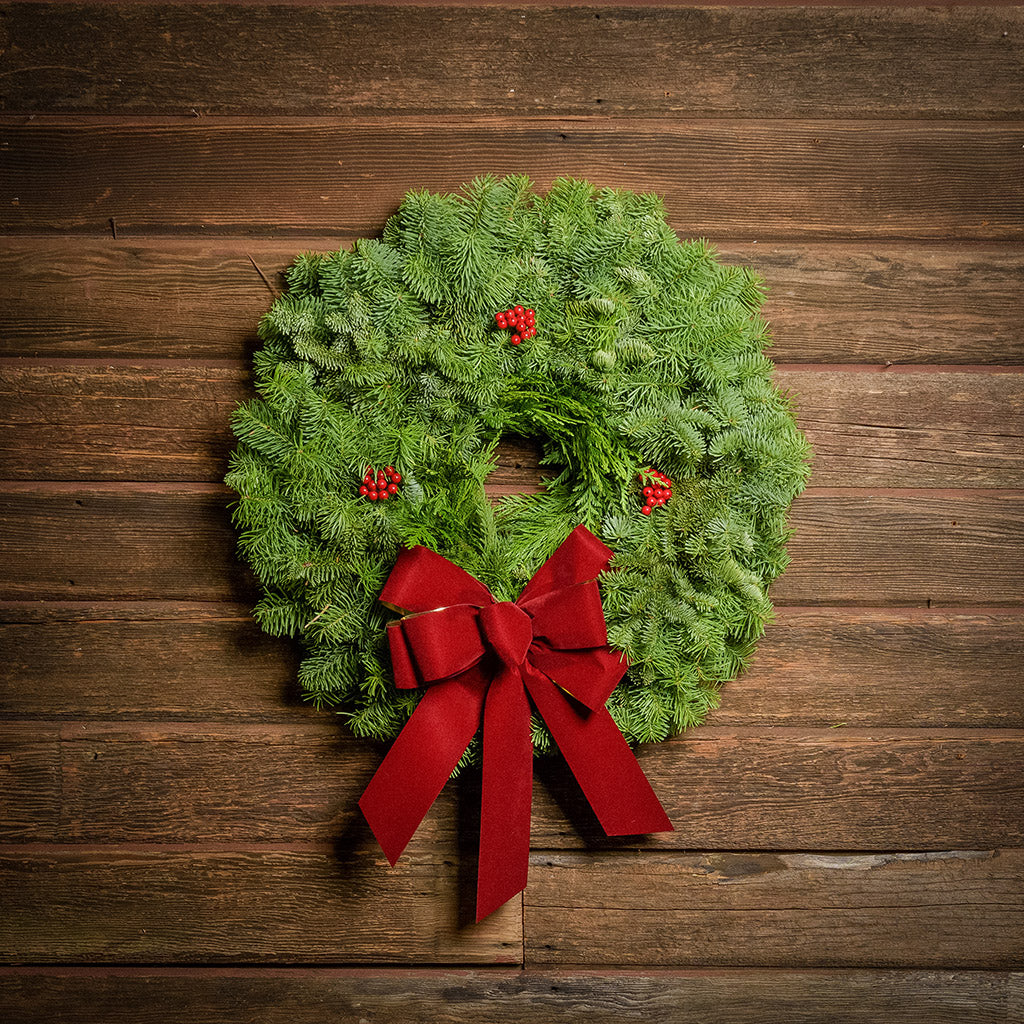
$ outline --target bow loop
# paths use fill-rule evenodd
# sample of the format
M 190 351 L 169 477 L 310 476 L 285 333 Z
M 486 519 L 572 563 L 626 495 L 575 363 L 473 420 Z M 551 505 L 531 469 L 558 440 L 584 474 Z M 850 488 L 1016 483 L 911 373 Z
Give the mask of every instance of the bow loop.
M 416 673 L 423 684 L 458 675 L 480 661 L 485 650 L 477 622 L 478 608 L 468 604 L 460 604 L 431 611 L 409 615 L 398 622 L 396 628 L 401 633 L 404 651 L 415 665 Z

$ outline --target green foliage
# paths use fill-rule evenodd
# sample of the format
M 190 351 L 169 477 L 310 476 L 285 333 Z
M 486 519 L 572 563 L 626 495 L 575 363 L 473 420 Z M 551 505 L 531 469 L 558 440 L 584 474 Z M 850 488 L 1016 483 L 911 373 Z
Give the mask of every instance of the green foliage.
M 721 266 L 705 242 L 679 243 L 657 198 L 561 179 L 545 197 L 533 194 L 528 178 L 475 180 L 456 196 L 410 192 L 378 240 L 359 240 L 351 252 L 300 255 L 288 274 L 289 290 L 261 320 L 253 377 L 259 397 L 237 408 L 232 422 L 239 441 L 226 482 L 240 495 L 233 509 L 241 549 L 265 588 L 254 615 L 267 633 L 300 637 L 308 651 L 299 673 L 304 692 L 315 705 L 336 707 L 357 734 L 384 739 L 396 736 L 418 699 L 392 686 L 384 636 L 387 613 L 376 601 L 401 545 L 424 544 L 484 581 L 499 600 L 512 599 L 577 523 L 587 525 L 617 552 L 601 584 L 611 645 L 626 652 L 632 667 L 608 706 L 629 741 L 657 741 L 699 722 L 717 702 L 718 687 L 745 666 L 772 610 L 766 590 L 786 565 L 786 510 L 807 479 L 809 448 L 793 421 L 788 400 L 771 383 L 760 281 L 748 269 Z M 550 473 L 544 493 L 488 501 L 483 492 L 499 439 L 508 433 L 537 437 Z M 365 467 L 395 465 L 405 478 L 399 498 L 373 504 L 356 495 Z M 494 312 L 518 303 L 536 309 L 538 334 L 516 349 L 493 323 Z M 640 514 L 638 475 L 651 465 L 673 477 L 674 497 L 648 518 Z M 538 751 L 551 745 L 541 722 L 532 728 Z

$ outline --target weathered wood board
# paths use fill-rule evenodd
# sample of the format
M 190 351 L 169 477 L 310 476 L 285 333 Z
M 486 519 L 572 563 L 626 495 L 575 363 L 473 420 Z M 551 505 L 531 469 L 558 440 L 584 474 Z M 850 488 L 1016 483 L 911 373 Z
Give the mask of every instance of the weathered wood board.
M 708 1021 L 853 1024 L 1016 1021 L 1024 1017 L 1024 791 L 1024 426 L 1022 376 L 1024 13 L 1018 5 L 702 7 L 615 3 L 177 4 L 120 2 L 0 4 L 0 1001 L 5 1022 L 260 1021 Z M 527 173 L 542 189 L 560 174 L 661 194 L 679 236 L 709 238 L 726 262 L 752 266 L 765 280 L 777 371 L 816 450 L 811 487 L 793 508 L 792 564 L 771 592 L 777 608 L 750 671 L 722 687 L 722 703 L 702 728 L 639 753 L 676 826 L 674 833 L 610 840 L 600 834 L 559 760 L 537 763 L 529 889 L 480 926 L 472 923 L 478 778 L 470 771 L 448 786 L 395 868 L 387 866 L 355 804 L 381 753 L 300 700 L 297 644 L 260 635 L 248 614 L 257 586 L 236 558 L 225 486 L 231 409 L 246 396 L 257 327 L 295 254 L 375 237 L 409 188 L 453 189 L 478 174 Z M 490 486 L 494 495 L 541 488 L 535 444 L 508 438 Z

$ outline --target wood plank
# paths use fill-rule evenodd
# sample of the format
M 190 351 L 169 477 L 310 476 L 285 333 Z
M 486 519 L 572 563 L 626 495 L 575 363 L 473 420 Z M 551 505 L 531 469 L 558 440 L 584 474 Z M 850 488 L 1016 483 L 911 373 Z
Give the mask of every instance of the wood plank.
M 6 239 L 0 255 L 0 356 L 164 357 L 245 360 L 255 343 L 255 327 L 272 299 L 260 271 L 278 291 L 284 288 L 283 272 L 299 251 L 328 251 L 351 245 L 351 237 L 309 237 L 286 241 L 258 239 L 96 239 L 72 236 L 60 239 L 24 237 Z M 722 262 L 749 265 L 763 275 L 770 289 L 764 311 L 774 331 L 773 357 L 780 362 L 893 363 L 1021 363 L 1024 347 L 1017 302 L 1024 282 L 1024 256 L 1014 247 L 980 244 L 961 246 L 891 242 L 868 246 L 824 241 L 792 245 L 731 242 L 720 246 Z
M 532 854 L 530 885 L 524 900 L 527 965 L 755 966 L 992 968 L 1017 966 L 1024 952 L 1024 850 L 870 855 L 676 853 Z
M 256 592 L 252 578 L 234 557 L 235 540 L 226 508 L 231 498 L 225 487 L 197 484 L 7 484 L 0 494 L 0 560 L 7 571 L 0 583 L 0 600 L 143 600 L 255 602 Z M 852 494 L 811 489 L 794 502 L 790 521 L 796 532 L 790 544 L 791 566 L 773 586 L 773 600 L 782 605 L 911 605 L 916 606 L 1019 605 L 1024 597 L 1024 512 L 1016 492 Z
M 0 693 L 0 714 L 7 717 L 238 720 L 294 723 L 323 717 L 298 699 L 296 678 L 298 651 L 291 643 L 261 634 L 244 607 L 163 602 L 74 603 L 68 604 L 0 604 L 0 657 L 9 670 Z M 961 612 L 843 608 L 781 608 L 761 641 L 752 668 L 723 688 L 722 703 L 708 721 L 718 727 L 1024 727 L 1024 637 L 1019 613 L 988 610 Z
M 1023 60 L 1020 12 L 1003 8 L 935 11 L 916 9 L 683 9 L 667 7 L 466 6 L 348 5 L 338 7 L 220 6 L 191 11 L 168 3 L 144 8 L 93 3 L 12 5 L 3 12 L 8 45 L 4 110 L 29 111 L 266 114 L 400 113 L 517 116 L 540 113 L 578 116 L 598 112 L 605 116 L 658 115 L 776 117 L 780 113 L 835 117 L 1021 117 L 1024 109 L 1017 89 Z
M 36 484 L 30 489 L 11 489 L 0 497 L 0 561 L 6 567 L 5 578 L 0 584 L 0 599 L 201 600 L 253 604 L 257 598 L 256 581 L 237 560 L 228 510 L 231 497 L 226 488 L 210 485 L 131 485 L 119 483 L 106 488 L 96 485 L 69 489 Z
M 337 849 L 301 850 L 254 848 L 247 850 L 205 851 L 182 848 L 68 848 L 47 850 L 0 847 L 0 876 L 6 911 L 0 917 L 0 962 L 183 963 L 251 962 L 256 963 L 519 963 L 522 955 L 521 906 L 514 900 L 478 925 L 466 923 L 464 906 L 473 896 L 471 883 L 444 853 L 408 855 L 392 870 L 382 856 L 347 849 L 342 836 Z
M 827 730 L 706 727 L 642 750 L 641 764 L 674 823 L 677 831 L 639 839 L 608 840 L 593 818 L 561 758 L 538 761 L 532 844 L 541 848 L 644 846 L 651 849 L 867 850 L 973 848 L 1024 845 L 1024 732 L 1005 730 Z M 4 765 L 6 811 L 0 833 L 7 842 L 56 843 L 77 842 L 154 843 L 327 842 L 354 829 L 369 848 L 373 847 L 355 804 L 379 764 L 380 752 L 346 734 L 340 723 L 330 721 L 281 725 L 110 723 L 7 723 L 3 729 L 10 742 Z M 479 780 L 468 772 L 466 779 L 447 787 L 428 824 L 416 835 L 423 851 L 455 838 L 455 802 L 470 821 L 477 810 Z M 475 828 L 466 828 L 464 837 L 471 847 Z
M 808 609 L 780 607 L 759 646 L 750 670 L 724 687 L 721 704 L 708 721 L 716 726 L 983 727 L 1024 727 L 1024 635 L 1018 615 L 987 611 L 957 613 L 900 609 Z
M 954 363 L 1018 363 L 1024 356 L 1024 333 L 1011 309 L 1024 284 L 1024 259 L 1018 260 L 1008 249 L 974 244 L 968 246 L 877 244 L 736 245 L 728 242 L 719 246 L 723 262 L 747 264 L 764 277 L 770 289 L 763 313 L 771 323 L 775 344 L 772 354 L 779 362 Z
M 56 365 L 0 360 L 0 478 L 58 480 L 222 480 L 234 440 L 228 424 L 233 408 L 254 395 L 243 366 L 199 366 L 169 362 L 109 365 L 97 362 L 62 362 Z M 1020 373 L 904 373 L 789 370 L 776 372 L 777 385 L 792 394 L 799 421 L 814 449 L 814 480 L 817 486 L 1024 487 L 1024 390 Z M 538 450 L 530 444 L 509 444 L 489 482 L 495 486 L 535 485 L 539 481 Z
M 988 971 L 794 970 L 558 970 L 349 970 L 286 968 L 31 968 L 0 969 L 0 997 L 13 1024 L 47 1024 L 63 1020 L 73 1006 L 76 1024 L 162 1024 L 169 1018 L 200 1024 L 218 1024 L 235 1019 L 242 1005 L 264 1024 L 319 1024 L 326 1019 L 344 1024 L 360 1022 L 437 1021 L 446 1024 L 480 1024 L 483 1006 L 488 1024 L 553 1024 L 586 1020 L 594 1024 L 697 1024 L 712 1020 L 743 1024 L 785 1021 L 794 1024 L 874 1024 L 888 1018 L 906 1024 L 927 1024 L 955 1020 L 962 1024 L 1009 1024 L 1024 1008 L 1024 974 Z
M 1018 495 L 989 493 L 845 495 L 840 492 L 809 491 L 794 502 L 790 522 L 795 531 L 789 546 L 792 564 L 772 587 L 772 599 L 779 604 L 896 604 L 922 606 L 1019 603 L 1024 577 L 1024 519 Z
M 23 365 L 16 362 L 0 365 L 0 477 L 17 479 L 222 480 L 227 469 L 229 451 L 235 446 L 228 419 L 241 401 L 255 397 L 243 367 L 207 367 L 173 362 L 147 366 L 111 366 L 98 363 Z
M 1019 125 L 981 123 L 663 120 L 625 122 L 464 120 L 448 124 L 387 118 L 377 121 L 323 120 L 254 125 L 206 118 L 133 124 L 92 118 L 82 121 L 6 119 L 0 156 L 0 230 L 12 233 L 66 232 L 109 235 L 113 221 L 120 233 L 375 234 L 410 189 L 449 190 L 481 174 L 529 173 L 541 189 L 564 174 L 664 196 L 670 224 L 685 235 L 772 240 L 824 238 L 1017 240 L 1024 236 L 1024 193 L 1020 192 Z
M 845 373 L 833 370 L 776 372 L 777 383 L 792 393 L 798 420 L 813 448 L 813 479 L 816 486 L 911 487 L 1024 487 L 1024 379 L 1018 374 L 910 373 Z
M 301 700 L 296 679 L 299 645 L 263 634 L 244 606 L 166 602 L 74 603 L 68 604 L 0 605 L 0 657 L 9 670 L 0 689 L 0 714 L 8 716 L 65 717 L 105 717 L 179 720 L 241 718 L 259 721 L 297 721 L 322 717 Z
M 60 725 L 41 723 L 5 723 L 4 734 L 9 746 L 4 764 L 6 809 L 0 835 L 7 842 L 56 843 L 74 842 L 173 843 L 330 842 L 345 835 L 347 844 L 367 855 L 380 853 L 356 805 L 381 759 L 381 748 L 349 735 L 340 722 L 325 714 L 320 721 L 279 725 L 255 725 L 83 723 Z M 447 788 L 417 835 L 415 852 L 427 853 L 441 845 L 455 846 L 455 805 L 459 784 Z
M 640 762 L 675 826 L 675 832 L 609 841 L 580 797 L 578 788 L 561 759 L 538 763 L 537 772 L 546 785 L 538 790 L 534 811 L 533 846 L 543 848 L 609 848 L 640 845 L 650 849 L 870 850 L 971 848 L 1020 845 L 1024 834 L 1024 783 L 1019 768 L 1024 750 L 1024 734 L 1001 730 L 913 731 L 865 730 L 732 729 L 705 727 L 663 743 L 642 748 Z

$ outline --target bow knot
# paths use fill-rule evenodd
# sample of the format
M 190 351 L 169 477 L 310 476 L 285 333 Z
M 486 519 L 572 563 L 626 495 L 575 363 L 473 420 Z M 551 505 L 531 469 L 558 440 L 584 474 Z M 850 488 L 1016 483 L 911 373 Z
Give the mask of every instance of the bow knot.
M 513 602 L 502 602 L 495 604 L 485 605 L 479 609 L 479 621 L 482 633 L 491 647 L 508 668 L 515 668 L 523 664 L 533 640 L 533 626 L 531 617 Z
M 531 704 L 545 722 L 608 836 L 672 830 L 671 824 L 604 704 L 627 669 L 624 657 L 609 650 L 597 578 L 613 553 L 583 526 L 576 528 L 529 582 L 516 602 L 497 602 L 483 584 L 435 552 L 420 546 L 401 552 L 380 599 L 403 616 L 389 625 L 388 634 L 396 687 L 427 689 L 358 803 L 390 862 L 394 864 L 483 723 L 483 772 L 477 905 L 478 921 L 525 888 L 529 851 L 532 769 Z M 501 667 L 485 656 L 489 649 L 500 659 Z

